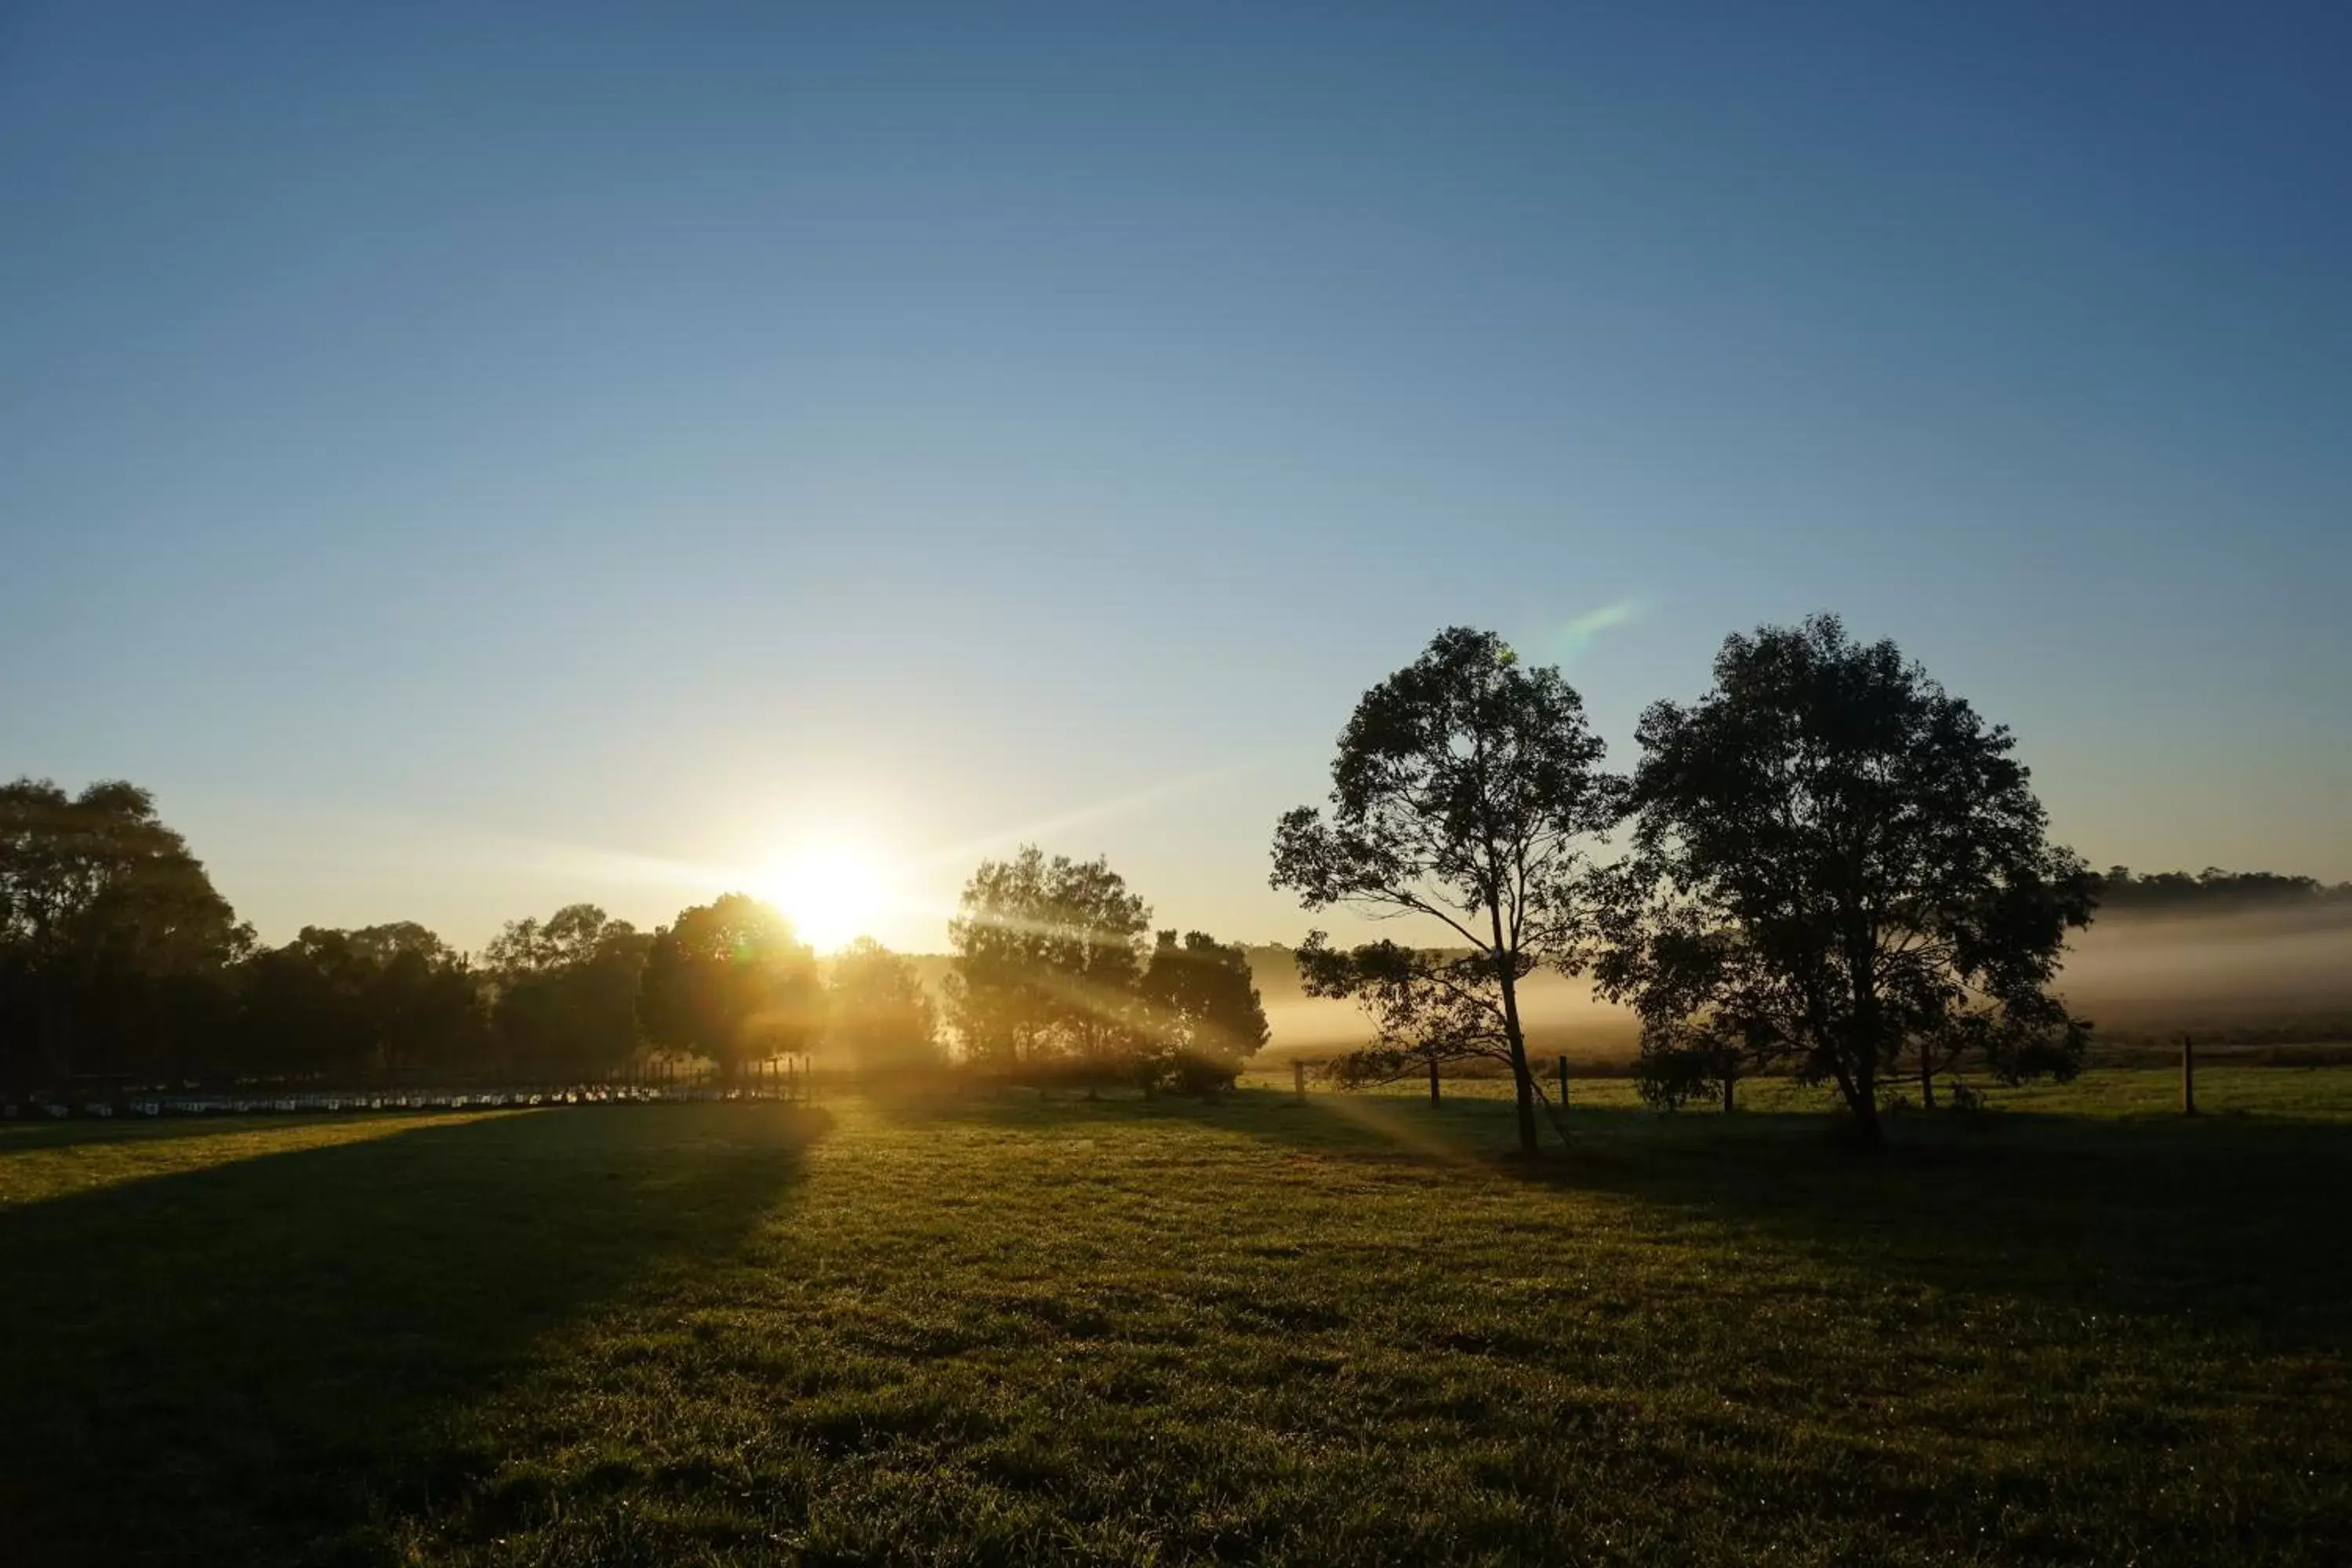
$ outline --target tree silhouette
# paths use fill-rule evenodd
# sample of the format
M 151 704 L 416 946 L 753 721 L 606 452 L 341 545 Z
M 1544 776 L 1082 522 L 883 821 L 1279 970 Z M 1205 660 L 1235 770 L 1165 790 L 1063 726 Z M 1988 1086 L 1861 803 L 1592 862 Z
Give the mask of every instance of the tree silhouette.
M 2311 877 L 2262 872 L 2234 872 L 2210 867 L 2196 874 L 2181 871 L 2134 874 L 2127 867 L 2115 866 L 2095 879 L 2098 906 L 2109 914 L 2191 915 L 2230 913 L 2246 910 L 2337 910 L 2352 905 L 2352 883 L 2325 884 Z
M 2074 1068 L 2085 1032 L 2048 993 L 2068 928 L 2088 922 L 2092 880 L 2078 857 L 2046 841 L 2044 815 L 2009 734 L 1948 693 L 1890 642 L 1854 644 L 1834 616 L 1818 616 L 1798 627 L 1767 627 L 1727 639 L 1715 661 L 1715 688 L 1696 704 L 1654 703 L 1640 720 L 1633 852 L 1607 878 L 1609 948 L 1595 968 L 1601 993 L 1635 1007 L 1649 1052 L 1738 1049 L 1738 1060 L 1793 1059 L 1807 1079 L 1833 1080 L 1863 1135 L 1876 1140 L 1879 1084 L 1908 1047 L 1917 1054 L 1923 1092 L 1932 1099 L 1935 1071 L 1969 1053 L 2006 1079 Z
M 1143 1071 L 1148 1089 L 1167 1082 L 1187 1093 L 1210 1093 L 1231 1086 L 1245 1059 L 1264 1047 L 1271 1035 L 1244 946 L 1222 943 L 1205 932 L 1158 931 L 1154 949 L 1138 984 L 1146 1019 Z
M 1588 844 L 1621 816 L 1622 783 L 1599 770 L 1604 744 L 1589 730 L 1580 698 L 1554 668 L 1527 668 L 1496 636 L 1456 626 L 1438 634 L 1417 661 L 1364 694 L 1341 738 L 1332 769 L 1331 817 L 1303 805 L 1283 817 L 1275 835 L 1273 886 L 1296 891 L 1309 910 L 1346 905 L 1375 917 L 1415 915 L 1440 922 L 1472 950 L 1460 961 L 1423 960 L 1390 942 L 1338 952 L 1318 931 L 1302 950 L 1302 977 L 1318 994 L 1352 995 L 1366 1004 L 1384 1034 L 1381 1048 L 1489 1053 L 1508 1065 L 1516 1084 L 1518 1143 L 1525 1153 L 1537 1150 L 1536 1098 L 1517 1001 L 1518 984 L 1540 966 L 1580 973 L 1591 931 L 1582 885 Z
M 962 892 L 959 914 L 949 925 L 954 963 L 946 984 L 949 1014 L 971 1058 L 1009 1067 L 1067 1058 L 1091 1084 L 1122 1074 L 1137 1040 L 1136 993 L 1150 910 L 1103 858 L 1077 861 L 1025 845 L 1011 860 L 982 862 Z
M 350 931 L 307 927 L 289 944 L 256 953 L 241 972 L 240 1067 L 295 1078 L 350 1079 L 488 1067 L 488 1032 L 481 981 L 462 956 L 431 931 L 415 922 L 395 922 Z
M 824 1029 L 823 997 L 814 954 L 778 910 L 744 894 L 726 894 L 709 905 L 691 907 L 654 935 L 640 980 L 636 1013 L 646 1038 L 658 1047 L 705 1057 L 718 1064 L 723 1081 L 734 1082 L 746 1060 L 810 1048 Z
M 216 1021 L 224 972 L 253 942 L 179 836 L 162 822 L 149 792 L 122 781 L 97 782 L 72 797 L 52 782 L 21 778 L 0 787 L 0 1034 L 20 1048 L 0 1051 L 0 1074 L 59 1083 L 76 1073 L 177 1070 L 194 1030 Z
M 1333 948 L 1326 932 L 1314 931 L 1295 955 L 1303 991 L 1310 996 L 1354 1000 L 1375 1028 L 1372 1045 L 1347 1053 L 1328 1065 L 1332 1076 L 1345 1087 L 1383 1083 L 1425 1073 L 1432 1106 L 1441 1103 L 1440 1069 L 1448 1063 L 1484 1059 L 1510 1066 L 1514 1060 L 1504 1010 L 1496 1005 L 1495 961 L 1492 952 L 1416 949 L 1384 940 L 1349 949 Z M 1533 962 L 1524 956 L 1513 967 L 1517 979 L 1533 972 Z
M 510 1068 L 532 1077 L 598 1078 L 628 1061 L 641 1042 L 635 1005 L 641 974 L 653 938 L 588 902 L 561 908 L 543 923 L 531 918 L 509 923 L 483 952 L 483 968 L 494 990 L 493 1015 L 499 1040 Z

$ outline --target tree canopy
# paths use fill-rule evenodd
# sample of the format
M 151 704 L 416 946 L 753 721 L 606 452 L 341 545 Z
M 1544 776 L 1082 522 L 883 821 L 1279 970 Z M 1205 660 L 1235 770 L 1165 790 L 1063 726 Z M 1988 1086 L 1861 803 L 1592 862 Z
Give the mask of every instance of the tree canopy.
M 949 927 L 954 964 L 947 981 L 948 1013 L 970 1058 L 1008 1067 L 1066 1058 L 1092 1080 L 1121 1075 L 1136 1038 L 1135 997 L 1150 911 L 1102 858 L 1083 861 L 1058 855 L 1049 858 L 1033 844 L 1008 859 L 983 861 L 963 889 L 958 914 Z
M 1212 1092 L 1231 1086 L 1244 1062 L 1265 1046 L 1271 1033 L 1244 946 L 1223 943 L 1203 931 L 1159 931 L 1150 958 L 1137 984 L 1145 1019 L 1141 1069 L 1148 1088 L 1165 1082 L 1190 1093 Z
M 730 1081 L 746 1061 L 807 1050 L 820 1037 L 824 1026 L 823 994 L 814 953 L 777 910 L 744 894 L 726 894 L 710 904 L 692 907 L 654 934 L 640 979 L 636 1013 L 645 1036 L 656 1047 L 709 1058 Z
M 588 1079 L 604 1076 L 628 1061 L 641 1045 L 635 1005 L 640 975 L 654 939 L 591 903 L 575 903 L 560 909 L 543 922 L 530 918 L 509 923 L 483 952 L 482 969 L 493 993 L 493 1016 L 501 1052 L 510 1068 L 531 1078 Z
M 293 1077 L 403 1079 L 423 1071 L 475 1070 L 482 1067 L 489 1031 L 478 977 L 461 953 L 415 922 L 394 922 L 353 930 L 305 927 L 292 942 L 257 953 L 241 974 L 244 1054 L 248 1067 Z
M 1365 693 L 1340 738 L 1331 772 L 1329 815 L 1304 805 L 1283 816 L 1275 836 L 1273 886 L 1296 892 L 1310 911 L 1342 905 L 1375 918 L 1422 916 L 1469 947 L 1467 957 L 1442 958 L 1381 942 L 1342 952 L 1317 931 L 1301 951 L 1302 978 L 1313 994 L 1358 997 L 1381 1031 L 1380 1053 L 1488 1056 L 1507 1065 L 1515 1079 L 1519 1146 L 1530 1154 L 1537 1147 L 1536 1101 L 1541 1093 L 1530 1068 L 1517 1000 L 1518 984 L 1541 966 L 1580 973 L 1593 929 L 1583 886 L 1591 846 L 1622 815 L 1623 783 L 1601 769 L 1604 743 L 1589 728 L 1580 697 L 1554 667 L 1528 667 L 1495 634 L 1458 627 L 1443 630 L 1416 661 Z M 1381 1057 L 1363 1057 L 1356 1066 L 1381 1066 Z
M 173 1069 L 194 1043 L 191 1035 L 215 1023 L 210 1012 L 191 1006 L 190 983 L 210 983 L 250 947 L 252 940 L 180 837 L 162 822 L 150 793 L 122 780 L 95 783 L 72 796 L 50 781 L 21 778 L 0 787 L 0 1035 L 31 1044 L 13 1063 L 0 1060 L 0 1074 L 61 1079 L 73 1074 Z
M 2086 1033 L 2049 992 L 2067 930 L 2089 920 L 2093 883 L 2077 856 L 2047 841 L 2045 816 L 2007 730 L 1990 724 L 1886 641 L 1856 644 L 1834 616 L 1727 637 L 1715 662 L 1715 687 L 1695 704 L 1654 703 L 1640 720 L 1633 852 L 1609 877 L 1609 944 L 1595 971 L 1602 994 L 1630 1004 L 1643 1019 L 1644 1053 L 1730 1053 L 1734 1064 L 1789 1061 L 1809 1079 L 1833 1080 L 1858 1128 L 1875 1138 L 1879 1086 L 1907 1049 L 1931 1098 L 1936 1071 L 1966 1055 L 2006 1079 L 2074 1070 Z M 1653 1062 L 1657 1079 L 1692 1081 L 1695 1063 Z

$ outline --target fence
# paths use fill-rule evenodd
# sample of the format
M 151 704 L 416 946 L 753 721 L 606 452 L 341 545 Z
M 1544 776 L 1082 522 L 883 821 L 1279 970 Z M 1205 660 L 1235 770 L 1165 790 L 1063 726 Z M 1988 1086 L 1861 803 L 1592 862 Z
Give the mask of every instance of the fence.
M 748 1063 L 730 1083 L 667 1063 L 642 1064 L 607 1079 L 556 1084 L 457 1082 L 341 1087 L 246 1084 L 219 1089 L 131 1087 L 116 1084 L 88 1084 L 0 1102 L 0 1120 L 134 1119 L 193 1116 L 525 1109 L 606 1104 L 635 1105 L 758 1101 L 808 1103 L 814 1097 L 815 1077 L 805 1056 Z

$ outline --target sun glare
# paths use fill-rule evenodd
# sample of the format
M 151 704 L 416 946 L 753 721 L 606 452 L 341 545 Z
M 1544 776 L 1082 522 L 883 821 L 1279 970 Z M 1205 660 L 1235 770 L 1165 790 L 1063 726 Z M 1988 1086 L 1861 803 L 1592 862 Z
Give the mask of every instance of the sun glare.
M 792 920 L 801 938 L 823 952 L 834 952 L 861 935 L 874 934 L 876 920 L 887 911 L 891 897 L 891 877 L 882 859 L 862 847 L 840 840 L 808 844 L 774 860 L 762 875 L 758 891 Z

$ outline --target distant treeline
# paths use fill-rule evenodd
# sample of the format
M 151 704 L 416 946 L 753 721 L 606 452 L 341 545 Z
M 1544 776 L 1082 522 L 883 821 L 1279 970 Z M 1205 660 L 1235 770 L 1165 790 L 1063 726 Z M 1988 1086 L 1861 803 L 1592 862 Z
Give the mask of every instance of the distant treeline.
M 1301 1002 L 1297 949 L 1152 931 L 1149 909 L 1108 866 L 1029 852 L 981 868 L 966 889 L 949 955 L 906 957 L 864 941 L 824 964 L 767 906 L 734 894 L 647 933 L 587 902 L 509 923 L 479 953 L 467 953 L 414 921 L 341 930 L 308 926 L 286 944 L 267 947 L 236 915 L 142 788 L 105 782 L 72 795 L 44 780 L 0 786 L 0 1087 L 258 1080 L 348 1083 L 451 1079 L 567 1082 L 606 1078 L 662 1058 L 700 1058 L 723 1074 L 763 1055 L 830 1048 L 847 1061 L 894 1069 L 960 1057 L 994 1071 L 1033 1079 L 1213 1089 L 1268 1040 L 1262 996 Z M 2136 873 L 2119 866 L 2092 879 L 2097 907 L 2106 915 L 2198 915 L 2298 909 L 2352 910 L 2352 885 L 2262 872 Z
M 2263 872 L 2232 872 L 2210 867 L 2199 873 L 2178 871 L 2136 874 L 2126 867 L 2116 866 L 2095 879 L 2095 896 L 2103 913 L 2113 915 L 2154 914 L 2213 914 L 2269 908 L 2310 909 L 2331 907 L 2352 910 L 2352 882 L 2326 884 L 2313 878 Z
M 70 794 L 45 779 L 0 784 L 0 1090 L 264 1082 L 320 1085 L 593 1081 L 666 1060 L 697 1060 L 728 1079 L 753 1061 L 825 1049 L 844 1067 L 870 1075 L 919 1073 L 946 1060 L 945 1023 L 970 1061 L 1007 1076 L 1211 1090 L 1229 1082 L 1267 1034 L 1244 951 L 1198 932 L 1151 930 L 1149 909 L 1106 864 L 1024 853 L 979 867 L 950 933 L 956 951 L 936 998 L 913 962 L 864 938 L 823 963 L 776 910 L 740 893 L 691 908 L 650 933 L 584 902 L 509 923 L 477 955 L 410 921 L 347 930 L 310 927 L 273 948 L 240 921 L 143 788 L 112 780 Z

